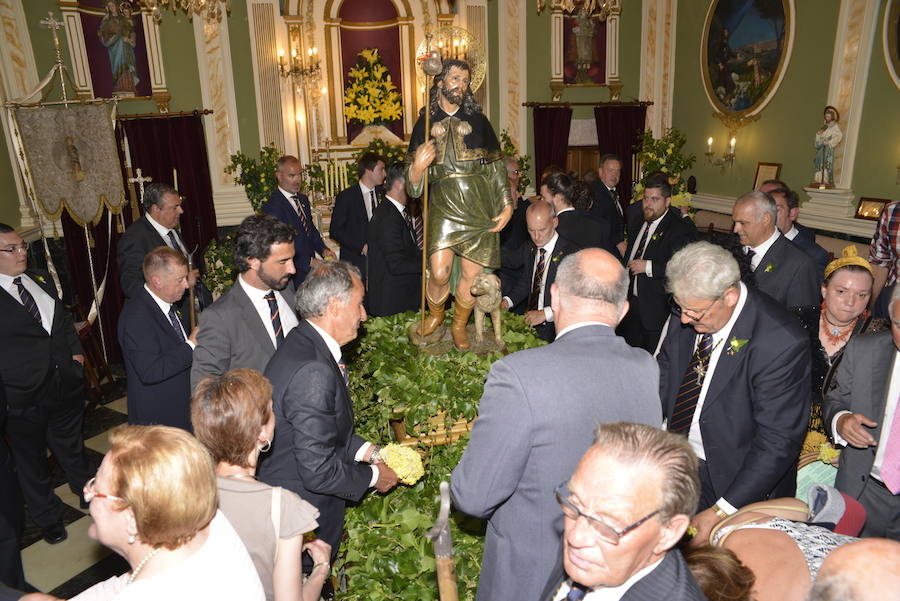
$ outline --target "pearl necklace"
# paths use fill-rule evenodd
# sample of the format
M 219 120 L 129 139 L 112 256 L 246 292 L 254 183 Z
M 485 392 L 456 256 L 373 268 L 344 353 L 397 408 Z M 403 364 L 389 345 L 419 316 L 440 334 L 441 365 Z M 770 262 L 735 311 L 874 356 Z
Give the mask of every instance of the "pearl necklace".
M 159 552 L 163 548 L 158 547 L 147 554 L 139 563 L 132 572 L 132 573 L 128 580 L 127 584 L 130 585 L 134 581 L 149 559 Z

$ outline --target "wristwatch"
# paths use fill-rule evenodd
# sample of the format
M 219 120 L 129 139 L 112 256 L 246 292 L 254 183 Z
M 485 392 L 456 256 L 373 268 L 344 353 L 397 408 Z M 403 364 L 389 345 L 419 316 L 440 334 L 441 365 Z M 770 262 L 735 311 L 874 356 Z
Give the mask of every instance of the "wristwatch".
M 380 451 L 381 447 L 377 445 L 373 445 L 373 449 L 370 455 L 369 460 L 369 464 L 373 464 L 381 460 Z
M 720 519 L 724 519 L 728 517 L 729 514 L 717 504 L 716 504 L 712 506 L 712 507 L 715 513 Z

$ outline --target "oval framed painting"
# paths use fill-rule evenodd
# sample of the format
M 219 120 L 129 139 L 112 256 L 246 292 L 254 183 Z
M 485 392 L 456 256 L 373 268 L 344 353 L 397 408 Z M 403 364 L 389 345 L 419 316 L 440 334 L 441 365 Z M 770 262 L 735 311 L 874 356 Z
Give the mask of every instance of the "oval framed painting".
M 886 3 L 883 24 L 883 48 L 885 60 L 889 73 L 896 86 L 900 89 L 900 0 L 890 0 Z
M 778 90 L 790 58 L 794 34 L 794 0 L 712 0 L 709 7 L 701 40 L 701 68 L 707 98 L 715 110 L 723 115 L 740 118 L 754 115 L 762 111 Z

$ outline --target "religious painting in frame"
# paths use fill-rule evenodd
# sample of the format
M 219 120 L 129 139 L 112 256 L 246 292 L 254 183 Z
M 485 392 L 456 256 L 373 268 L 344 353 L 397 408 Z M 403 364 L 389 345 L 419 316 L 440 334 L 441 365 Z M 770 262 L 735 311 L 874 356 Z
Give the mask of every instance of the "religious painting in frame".
M 869 220 L 874 221 L 878 221 L 884 207 L 892 201 L 888 199 L 869 198 L 861 197 L 858 204 L 856 212 L 854 216 L 857 219 Z
M 794 0 L 711 0 L 701 38 L 701 69 L 707 98 L 717 113 L 734 118 L 747 118 L 762 111 L 777 91 L 784 76 L 791 55 L 795 17 Z
M 80 0 L 81 22 L 93 89 L 95 97 L 138 98 L 149 98 L 151 94 L 150 73 L 147 49 L 140 9 L 135 10 L 133 4 L 119 0 Z
M 580 15 L 563 17 L 563 83 L 568 86 L 599 86 L 606 83 L 606 21 L 596 17 L 592 18 Z
M 780 163 L 758 162 L 755 179 L 754 180 L 752 190 L 759 190 L 763 182 L 778 178 L 782 164 Z
M 887 68 L 892 79 L 896 86 L 900 89 L 900 0 L 888 0 L 885 6 L 885 10 L 883 22 L 883 48 L 884 56 Z

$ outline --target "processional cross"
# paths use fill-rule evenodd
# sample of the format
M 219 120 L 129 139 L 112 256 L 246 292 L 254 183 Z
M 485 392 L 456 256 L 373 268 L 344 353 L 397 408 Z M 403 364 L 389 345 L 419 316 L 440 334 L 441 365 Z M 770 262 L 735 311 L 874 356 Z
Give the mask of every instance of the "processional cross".
M 153 181 L 152 177 L 148 176 L 144 177 L 142 174 L 142 169 L 138 167 L 135 171 L 137 177 L 131 177 L 127 180 L 129 184 L 137 183 L 139 187 L 140 192 L 141 200 L 143 200 L 144 190 L 144 184 L 149 183 Z

